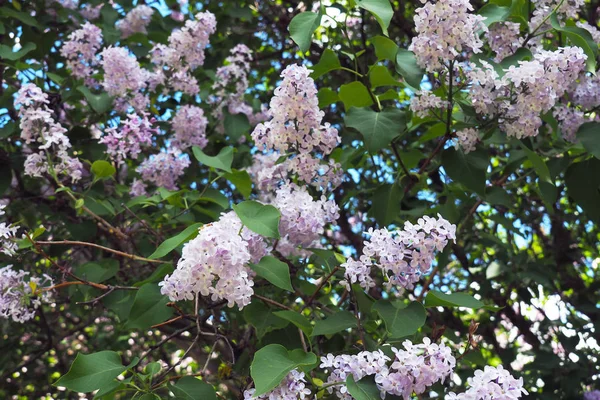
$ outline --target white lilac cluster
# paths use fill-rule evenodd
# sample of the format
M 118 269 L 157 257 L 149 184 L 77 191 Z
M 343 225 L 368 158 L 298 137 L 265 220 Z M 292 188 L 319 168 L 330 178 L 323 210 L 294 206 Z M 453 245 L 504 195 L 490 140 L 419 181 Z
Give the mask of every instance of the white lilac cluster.
M 373 286 L 373 281 L 370 275 L 371 267 L 375 266 L 382 271 L 386 280 L 385 285 L 389 290 L 393 285 L 401 288 L 412 289 L 421 276 L 429 270 L 434 259 L 436 250 L 441 252 L 450 240 L 455 240 L 456 227 L 438 214 L 438 219 L 427 216 L 418 219 L 417 224 L 413 224 L 408 221 L 404 223 L 404 228 L 391 232 L 385 228 L 375 230 L 371 227 L 367 232 L 370 237 L 364 244 L 363 253 L 357 262 L 351 258 L 341 265 L 345 268 L 345 280 L 341 282 L 348 288 L 350 284 L 359 283 L 364 289 Z
M 42 301 L 49 301 L 51 297 L 50 291 L 38 291 L 39 288 L 52 286 L 52 279 L 46 275 L 42 277 L 31 277 L 26 281 L 25 279 L 29 276 L 29 272 L 12 270 L 12 265 L 0 268 L 0 317 L 22 323 L 32 319 L 35 315 L 36 309 L 40 306 Z
M 329 394 L 335 394 L 339 399 L 348 400 L 353 400 L 353 397 L 348 393 L 345 385 L 338 385 L 341 382 L 345 382 L 348 377 L 352 376 L 356 382 L 367 376 L 375 375 L 376 377 L 388 369 L 386 363 L 391 359 L 380 350 L 372 352 L 362 351 L 355 355 L 339 355 L 335 356 L 331 354 L 321 358 L 320 368 L 325 369 L 329 375 L 324 385 L 332 385 L 326 389 Z
M 416 115 L 421 118 L 426 118 L 430 112 L 434 112 L 441 109 L 445 109 L 448 107 L 449 103 L 431 92 L 432 91 L 418 91 L 411 99 L 410 104 L 410 108 L 412 112 Z
M 151 126 L 155 122 L 154 118 L 149 119 L 147 113 L 142 113 L 140 117 L 136 114 L 129 114 L 120 127 L 119 126 L 107 128 L 104 135 L 99 141 L 107 146 L 107 152 L 113 161 L 117 162 L 117 164 L 122 164 L 128 159 L 136 159 L 142 150 L 141 146 L 148 146 L 152 144 L 152 139 L 154 134 L 158 133 L 158 129 Z
M 492 24 L 487 35 L 489 44 L 491 49 L 496 55 L 494 61 L 499 62 L 508 56 L 513 55 L 516 50 L 520 48 L 524 40 L 520 35 L 520 23 L 505 21 L 503 22 L 499 22 Z
M 578 14 L 579 9 L 584 5 L 585 0 L 532 0 L 531 2 L 535 7 L 532 18 L 529 22 L 529 27 L 532 33 L 534 31 L 540 32 L 550 28 L 548 17 L 555 9 L 557 17 L 562 20 L 566 19 Z M 540 26 L 543 22 L 544 26 Z
M 94 83 L 91 77 L 95 72 L 95 67 L 98 63 L 97 54 L 103 43 L 102 31 L 96 25 L 86 22 L 80 29 L 76 30 L 69 35 L 69 40 L 65 42 L 61 48 L 60 53 L 67 61 L 67 67 L 71 70 L 71 74 L 77 78 L 86 79 L 86 84 L 91 85 Z
M 167 150 L 151 156 L 142 162 L 136 169 L 144 181 L 152 183 L 157 187 L 161 187 L 170 190 L 178 190 L 176 183 L 179 177 L 184 174 L 184 170 L 191 164 L 189 158 L 186 154 L 182 154 L 180 150 L 174 147 L 171 147 Z M 134 195 L 139 188 L 139 182 L 136 187 L 131 191 Z
M 584 400 L 600 400 L 600 390 L 592 390 L 594 391 L 585 392 L 584 395 Z
M 600 31 L 597 26 L 590 25 L 588 22 L 582 21 L 577 21 L 576 24 L 577 27 L 584 29 L 588 31 L 592 37 L 593 41 L 600 45 Z
M 216 79 L 213 85 L 214 96 L 209 101 L 217 106 L 213 111 L 213 115 L 217 120 L 221 120 L 223 116 L 223 109 L 227 106 L 229 113 L 239 112 L 245 109 L 239 105 L 244 104 L 243 97 L 249 85 L 248 80 L 248 74 L 250 70 L 250 63 L 252 60 L 252 53 L 250 49 L 243 44 L 239 44 L 230 50 L 230 55 L 225 59 L 226 65 L 218 68 L 216 74 Z
M 600 106 L 600 78 L 596 76 L 589 76 L 583 73 L 578 80 L 568 91 L 568 96 L 563 97 L 560 103 L 555 106 L 553 110 L 554 117 L 558 120 L 562 136 L 566 140 L 572 142 L 576 141 L 576 134 L 581 125 L 587 122 L 595 121 L 600 122 L 600 114 L 593 111 Z
M 14 240 L 14 238 L 20 226 L 11 224 L 7 224 L 6 222 L 0 222 L 0 252 L 1 252 L 11 257 L 15 255 L 18 248 L 18 246 Z M 6 204 L 0 204 L 0 216 L 5 215 Z
M 80 11 L 81 16 L 85 19 L 89 21 L 95 20 L 99 18 L 101 13 L 101 9 L 104 7 L 104 3 L 101 3 L 96 6 L 93 6 L 89 4 L 84 5 L 82 9 Z
M 230 212 L 222 215 L 218 221 L 201 227 L 198 236 L 185 244 L 183 248 L 182 255 L 173 274 L 169 275 L 160 283 L 161 293 L 168 296 L 172 301 L 191 300 L 197 295 L 210 296 L 213 301 L 227 300 L 229 308 L 236 304 L 240 309 L 249 304 L 253 293 L 253 272 L 248 266 L 249 262 L 257 262 L 267 253 L 267 247 L 262 237 L 245 228 L 234 212 Z
M 476 129 L 472 128 L 466 128 L 456 133 L 457 140 L 456 145 L 461 147 L 464 153 L 468 153 L 475 150 L 475 146 L 479 140 L 479 133 Z
M 476 370 L 474 376 L 468 379 L 467 382 L 470 387 L 466 392 L 460 394 L 450 393 L 444 398 L 447 400 L 515 400 L 528 393 L 523 387 L 523 378 L 516 379 L 506 370 L 501 365 L 497 367 L 485 366 L 483 370 Z
M 501 79 L 489 63 L 482 62 L 482 68 L 471 64 L 466 73 L 471 82 L 470 93 L 473 105 L 478 113 L 484 114 L 490 117 L 498 114 L 501 129 L 509 136 L 514 136 L 519 138 L 537 135 L 542 122 L 540 115 L 551 110 L 557 101 L 576 80 L 585 67 L 586 56 L 580 47 L 566 47 L 553 51 L 539 50 L 531 61 L 520 61 L 518 66 L 511 66 Z
M 414 19 L 417 35 L 412 40 L 409 50 L 414 52 L 419 65 L 430 72 L 438 71 L 445 65 L 454 60 L 460 55 L 467 51 L 479 53 L 483 44 L 479 36 L 479 31 L 488 31 L 484 23 L 485 17 L 470 13 L 474 9 L 468 0 L 440 0 L 432 2 L 421 0 L 426 5 L 416 9 Z
M 334 223 L 339 217 L 339 208 L 334 200 L 327 200 L 323 195 L 320 200 L 315 201 L 304 187 L 300 187 L 292 183 L 286 183 L 276 190 L 276 194 L 271 204 L 280 210 L 281 216 L 279 227 L 281 238 L 278 243 L 277 250 L 286 256 L 293 254 L 299 254 L 297 248 L 321 247 L 320 240 L 328 223 Z
M 263 395 L 255 396 L 254 397 L 255 389 L 251 389 L 244 391 L 244 400 L 249 400 L 253 399 L 260 400 L 299 400 L 309 399 L 311 391 L 306 386 L 306 381 L 304 377 L 304 373 L 295 369 L 290 372 L 276 388 Z
M 198 146 L 202 148 L 206 147 L 208 141 L 206 137 L 206 130 L 208 123 L 203 110 L 199 107 L 192 105 L 185 105 L 180 107 L 172 121 L 171 125 L 175 134 L 171 141 L 171 145 L 183 150 L 193 146 Z
M 579 81 L 571 92 L 572 92 L 572 100 L 575 105 L 580 106 L 583 110 L 590 111 L 600 106 L 600 76 L 593 76 L 583 74 L 585 75 L 580 76 Z
M 288 165 L 289 159 L 285 159 L 281 162 L 277 163 L 281 157 L 279 153 L 273 152 L 265 154 L 258 153 L 253 155 L 253 163 L 247 170 L 248 174 L 253 178 L 254 185 L 259 192 L 268 193 L 272 193 L 278 186 L 280 182 L 285 181 L 288 173 Z
M 83 167 L 79 159 L 68 156 L 68 150 L 71 146 L 69 139 L 65 134 L 67 130 L 55 121 L 52 110 L 47 106 L 49 102 L 47 94 L 33 84 L 29 83 L 22 86 L 18 92 L 14 103 L 20 119 L 21 138 L 28 145 L 34 144 L 38 145 L 38 151 L 28 155 L 25 161 L 25 173 L 31 176 L 40 177 L 47 172 L 69 176 L 74 181 L 80 180 L 82 173 Z M 46 154 L 56 156 L 54 161 L 47 159 Z
M 147 34 L 147 27 L 149 24 L 154 13 L 154 9 L 146 5 L 142 4 L 132 9 L 129 13 L 127 13 L 124 19 L 117 21 L 116 27 L 121 33 L 121 38 L 126 38 L 136 33 L 140 33 Z
M 337 186 L 341 181 L 342 170 L 338 164 L 332 163 L 329 168 L 323 169 L 319 166 L 323 157 L 329 155 L 340 142 L 338 131 L 328 123 L 321 124 L 324 114 L 318 107 L 317 89 L 308 69 L 304 66 L 290 65 L 281 74 L 283 79 L 280 85 L 274 90 L 274 97 L 271 99 L 269 113 L 272 119 L 257 125 L 252 133 L 252 137 L 258 148 L 268 152 L 272 151 L 282 154 L 291 153 L 295 155 L 288 166 L 291 172 L 297 173 L 301 178 L 305 182 L 324 189 Z
M 151 52 L 152 61 L 158 68 L 154 78 L 158 81 L 151 85 L 166 84 L 175 91 L 179 91 L 191 95 L 196 95 L 199 91 L 198 81 L 190 73 L 204 64 L 205 56 L 205 49 L 209 43 L 209 38 L 216 30 L 216 19 L 213 13 L 207 12 L 202 12 L 195 15 L 195 20 L 188 20 L 183 28 L 174 32 L 169 36 L 168 45 L 159 44 L 155 45 Z M 165 73 L 169 73 L 168 82 L 165 82 L 167 78 Z

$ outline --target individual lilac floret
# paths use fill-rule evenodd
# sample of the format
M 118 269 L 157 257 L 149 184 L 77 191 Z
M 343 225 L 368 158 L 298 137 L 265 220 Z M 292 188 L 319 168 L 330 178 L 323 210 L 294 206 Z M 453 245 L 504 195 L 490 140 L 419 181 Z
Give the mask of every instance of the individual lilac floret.
M 414 20 L 417 34 L 412 40 L 409 50 L 414 52 L 419 65 L 430 72 L 438 71 L 444 66 L 453 61 L 466 51 L 471 51 L 475 53 L 480 53 L 483 43 L 479 37 L 479 31 L 488 31 L 483 21 L 485 17 L 469 13 L 473 8 L 468 0 L 439 0 L 432 2 L 420 1 L 425 4 L 422 8 L 417 8 Z
M 234 212 L 230 212 L 222 215 L 218 221 L 201 227 L 198 236 L 185 244 L 182 251 L 182 255 L 173 274 L 169 275 L 160 283 L 161 293 L 168 296 L 171 301 L 192 300 L 196 295 L 211 296 L 212 301 L 227 300 L 229 308 L 236 304 L 240 309 L 249 304 L 253 293 L 253 272 L 248 266 L 249 262 L 258 262 L 268 251 L 262 237 L 245 228 Z
M 126 120 L 124 120 L 121 127 L 113 127 L 106 129 L 105 135 L 100 139 L 100 143 L 107 144 L 107 152 L 112 160 L 120 164 L 124 163 L 128 159 L 136 159 L 142 150 L 142 146 L 148 146 L 152 144 L 152 139 L 154 134 L 158 133 L 158 129 L 151 126 L 155 122 L 154 118 L 149 119 L 147 114 L 143 113 L 141 117 L 135 114 L 129 114 Z
M 60 51 L 61 55 L 67 59 L 67 67 L 71 70 L 71 74 L 77 78 L 90 78 L 95 72 L 94 68 L 98 63 L 98 59 L 97 54 L 102 45 L 102 31 L 96 25 L 86 22 L 80 29 L 76 30 L 69 35 L 69 40 L 64 43 Z
M 39 288 L 52 286 L 52 279 L 45 274 L 41 277 L 31 277 L 27 280 L 24 280 L 29 276 L 29 272 L 12 270 L 12 265 L 0 268 L 0 317 L 22 323 L 32 319 L 35 315 L 37 309 L 43 301 L 47 302 L 51 299 L 51 295 L 50 291 L 40 291 Z
M 345 284 L 358 282 L 363 288 L 368 288 L 373 285 L 371 278 L 366 276 L 374 266 L 381 269 L 386 280 L 384 284 L 389 290 L 393 285 L 403 289 L 412 289 L 414 285 L 430 268 L 435 256 L 435 251 L 442 251 L 447 244 L 449 240 L 455 240 L 456 225 L 450 223 L 438 214 L 438 219 L 427 216 L 419 219 L 416 225 L 406 221 L 404 225 L 404 229 L 391 232 L 384 228 L 375 230 L 371 227 L 368 232 L 370 239 L 366 241 L 359 262 L 349 259 L 341 266 L 345 268 Z
M 179 149 L 171 147 L 167 151 L 163 151 L 157 154 L 151 156 L 140 164 L 136 170 L 141 175 L 143 180 L 152 183 L 157 187 L 161 187 L 170 190 L 178 190 L 176 183 L 180 176 L 184 175 L 184 170 L 190 165 L 190 161 L 188 155 L 183 155 Z
M 121 38 L 126 38 L 136 33 L 140 33 L 147 34 L 147 27 L 149 24 L 154 11 L 154 9 L 146 5 L 138 5 L 129 12 L 124 19 L 117 21 L 116 27 L 121 33 Z
M 295 369 L 290 372 L 276 388 L 265 394 L 254 397 L 255 388 L 244 391 L 244 400 L 249 400 L 253 399 L 260 400 L 299 400 L 309 399 L 311 393 L 310 389 L 306 388 L 306 380 L 304 377 L 304 373 Z
M 470 387 L 466 392 L 460 394 L 450 393 L 444 398 L 447 400 L 512 400 L 520 398 L 524 394 L 529 394 L 523 387 L 523 378 L 516 379 L 506 370 L 501 365 L 497 367 L 485 366 L 483 370 L 476 370 L 474 376 L 468 379 L 467 382 Z
M 206 137 L 206 129 L 208 122 L 203 110 L 197 106 L 189 105 L 183 105 L 177 112 L 171 123 L 175 135 L 172 139 L 172 145 L 182 150 L 186 149 L 193 146 L 198 146 L 202 148 L 206 147 L 208 141 Z

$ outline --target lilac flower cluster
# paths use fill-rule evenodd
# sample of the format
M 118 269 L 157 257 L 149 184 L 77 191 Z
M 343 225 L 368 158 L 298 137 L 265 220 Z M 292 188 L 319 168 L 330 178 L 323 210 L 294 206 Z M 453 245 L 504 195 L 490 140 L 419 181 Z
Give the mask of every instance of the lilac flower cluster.
M 345 268 L 345 281 L 341 282 L 348 287 L 349 284 L 358 283 L 365 288 L 373 286 L 370 270 L 372 266 L 378 267 L 383 273 L 387 281 L 383 284 L 389 289 L 393 286 L 408 289 L 412 289 L 421 276 L 429 270 L 434 259 L 435 251 L 442 251 L 447 244 L 449 240 L 455 240 L 456 225 L 450 223 L 438 214 L 438 219 L 426 216 L 419 219 L 415 226 L 407 220 L 404 225 L 404 229 L 391 232 L 384 228 L 375 230 L 371 227 L 368 232 L 370 239 L 365 242 L 363 252 L 358 261 L 349 259 L 341 266 Z
M 326 224 L 335 222 L 339 217 L 339 208 L 334 200 L 327 200 L 323 195 L 320 200 L 315 201 L 304 187 L 300 187 L 292 183 L 287 183 L 276 190 L 276 195 L 271 204 L 279 209 L 281 213 L 279 228 L 281 236 L 277 248 L 283 255 L 298 254 L 297 247 L 309 248 L 314 247 L 321 247 L 319 240 L 323 234 Z
M 71 146 L 69 138 L 64 134 L 68 131 L 55 121 L 52 110 L 46 105 L 49 104 L 48 96 L 42 90 L 33 84 L 25 84 L 19 89 L 15 103 L 20 119 L 21 138 L 27 145 L 34 144 L 38 145 L 39 150 L 28 155 L 25 161 L 25 173 L 30 176 L 41 177 L 43 173 L 49 172 L 69 176 L 74 181 L 80 180 L 82 173 L 83 167 L 79 159 L 68 156 L 68 150 Z M 55 161 L 46 159 L 46 154 L 55 155 Z
M 290 65 L 281 74 L 283 79 L 280 85 L 275 89 L 274 96 L 271 100 L 269 113 L 272 119 L 256 126 L 252 133 L 252 137 L 260 149 L 267 151 L 274 151 L 280 154 L 295 153 L 298 159 L 289 163 L 290 172 L 298 173 L 302 180 L 317 187 L 323 188 L 334 187 L 340 183 L 342 171 L 339 165 L 335 164 L 325 170 L 323 176 L 320 172 L 320 159 L 324 156 L 329 155 L 340 142 L 338 131 L 328 123 L 320 125 L 325 113 L 318 108 L 317 89 L 308 69 L 304 66 Z
M 282 162 L 278 163 L 279 158 L 281 157 L 279 153 L 273 152 L 265 154 L 258 153 L 253 155 L 253 163 L 247 170 L 248 174 L 252 177 L 255 186 L 259 192 L 268 193 L 273 192 L 280 182 L 284 181 L 287 177 L 288 165 L 289 160 L 287 159 Z
M 152 142 L 153 135 L 158 133 L 158 129 L 151 126 L 155 122 L 154 118 L 149 119 L 147 113 L 142 113 L 141 116 L 134 114 L 129 114 L 121 127 L 111 127 L 107 129 L 104 136 L 100 139 L 100 143 L 107 145 L 107 152 L 113 161 L 122 164 L 128 159 L 136 159 L 141 151 L 141 145 L 149 146 Z
M 410 108 L 412 112 L 419 117 L 424 118 L 428 117 L 430 112 L 435 111 L 442 109 L 446 109 L 448 107 L 449 103 L 436 95 L 429 91 L 418 91 L 411 99 L 410 104 Z
M 65 42 L 61 48 L 60 53 L 67 61 L 67 67 L 71 70 L 71 74 L 77 78 L 81 78 L 86 79 L 86 83 L 91 86 L 94 83 L 91 77 L 95 72 L 94 68 L 98 63 L 97 54 L 102 45 L 103 40 L 102 35 L 102 31 L 96 25 L 86 22 L 80 29 L 76 30 L 69 35 L 69 40 Z
M 499 62 L 508 56 L 513 55 L 516 50 L 520 48 L 524 40 L 520 35 L 520 24 L 518 23 L 505 21 L 506 22 L 499 22 L 492 24 L 487 34 L 489 46 L 496 55 L 494 61 Z
M 556 14 L 559 19 L 562 20 L 569 18 L 574 15 L 577 15 L 579 9 L 584 5 L 585 1 L 581 0 L 532 0 L 531 2 L 535 7 L 532 18 L 529 22 L 529 26 L 532 33 L 534 30 L 541 31 L 551 28 L 547 18 L 556 9 Z M 539 26 L 543 23 L 543 26 Z
M 8 224 L 5 221 L 0 224 L 0 252 L 1 252 L 11 257 L 15 255 L 18 248 L 14 238 L 20 226 L 16 225 Z M 5 204 L 0 204 L 0 216 L 4 215 L 6 206 Z
M 251 389 L 244 391 L 244 400 L 249 400 L 253 399 L 260 400 L 299 400 L 309 399 L 310 393 L 311 393 L 310 389 L 306 388 L 306 381 L 304 377 L 304 373 L 295 369 L 290 372 L 276 388 L 265 394 L 254 397 L 255 389 Z
M 83 7 L 80 11 L 81 16 L 85 19 L 89 21 L 95 20 L 99 18 L 101 13 L 101 10 L 105 3 L 101 3 L 96 6 L 93 6 L 89 4 L 85 4 Z
M 592 390 L 594 391 L 585 392 L 584 395 L 584 400 L 600 400 L 600 390 Z
M 524 394 L 529 394 L 523 387 L 523 378 L 516 379 L 506 370 L 501 365 L 497 367 L 485 366 L 483 370 L 476 370 L 474 376 L 467 380 L 470 387 L 466 392 L 459 394 L 452 392 L 445 396 L 446 400 L 512 400 L 520 398 Z
M 174 147 L 170 147 L 167 151 L 163 151 L 150 157 L 142 162 L 135 170 L 141 174 L 143 180 L 151 183 L 158 187 L 162 187 L 169 190 L 177 190 L 176 182 L 181 175 L 183 175 L 185 169 L 191 164 L 188 156 L 184 154 L 178 149 Z
M 560 103 L 554 107 L 553 114 L 560 124 L 561 133 L 564 139 L 571 142 L 576 142 L 576 133 L 583 123 L 595 121 L 600 122 L 600 113 L 594 112 L 600 105 L 600 78 L 596 76 L 589 76 L 583 73 L 577 82 L 567 91 L 567 96 L 562 97 Z
M 468 153 L 475 150 L 475 146 L 479 140 L 479 133 L 476 129 L 472 128 L 466 128 L 456 133 L 457 139 L 456 145 L 462 148 L 464 153 Z
M 52 279 L 46 275 L 42 277 L 30 277 L 26 282 L 25 278 L 29 276 L 29 272 L 12 270 L 12 265 L 0 268 L 0 317 L 22 323 L 32 319 L 35 315 L 36 309 L 40 306 L 42 301 L 49 301 L 51 297 L 50 291 L 43 291 L 39 293 L 38 288 L 52 286 Z
M 191 95 L 196 95 L 199 91 L 197 80 L 190 73 L 204 64 L 205 56 L 205 49 L 209 43 L 209 38 L 216 30 L 216 19 L 213 13 L 207 12 L 202 12 L 195 15 L 195 20 L 188 20 L 183 28 L 174 32 L 168 37 L 169 45 L 156 44 L 151 52 L 152 62 L 159 67 L 155 77 L 160 83 L 164 83 L 166 71 L 170 74 L 168 85 L 175 90 Z
M 168 296 L 172 301 L 191 300 L 197 295 L 211 296 L 212 301 L 227 300 L 230 308 L 236 303 L 240 309 L 249 304 L 253 293 L 253 271 L 247 266 L 249 262 L 257 262 L 267 253 L 267 248 L 263 238 L 244 227 L 234 211 L 222 215 L 218 221 L 201 227 L 198 236 L 185 244 L 183 248 L 182 255 L 173 274 L 169 275 L 160 283 L 161 293 Z
M 595 43 L 600 43 L 600 31 L 597 26 L 590 25 L 588 22 L 581 21 L 577 21 L 576 24 L 577 27 L 587 30 L 590 34 Z
M 485 17 L 469 13 L 473 8 L 468 0 L 439 0 L 431 3 L 421 0 L 426 5 L 416 9 L 414 19 L 417 35 L 412 40 L 409 50 L 414 52 L 419 65 L 430 72 L 437 71 L 466 51 L 471 51 L 479 54 L 484 43 L 479 39 L 478 31 L 488 31 L 483 21 Z
M 154 9 L 144 4 L 137 6 L 127 13 L 124 19 L 117 21 L 116 27 L 121 33 L 121 38 L 126 38 L 136 33 L 140 33 L 147 34 L 147 27 L 149 24 L 154 13 Z
M 171 141 L 171 145 L 183 150 L 193 146 L 198 146 L 203 149 L 209 141 L 206 138 L 206 129 L 208 124 L 208 120 L 204 115 L 204 111 L 199 107 L 191 105 L 183 105 L 177 112 L 171 123 L 171 125 L 175 134 Z

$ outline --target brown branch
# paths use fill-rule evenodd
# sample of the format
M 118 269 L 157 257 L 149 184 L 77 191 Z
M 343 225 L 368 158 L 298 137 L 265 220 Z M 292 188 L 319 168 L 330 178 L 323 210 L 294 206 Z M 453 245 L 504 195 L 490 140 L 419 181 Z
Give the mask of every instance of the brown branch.
M 106 247 L 94 243 L 78 241 L 62 240 L 60 241 L 36 241 L 36 243 L 43 245 L 75 245 L 91 247 L 99 249 L 119 255 L 123 257 L 138 261 L 141 261 L 149 263 L 163 263 L 161 264 L 171 263 L 167 261 L 155 260 L 142 257 L 132 254 L 127 253 Z

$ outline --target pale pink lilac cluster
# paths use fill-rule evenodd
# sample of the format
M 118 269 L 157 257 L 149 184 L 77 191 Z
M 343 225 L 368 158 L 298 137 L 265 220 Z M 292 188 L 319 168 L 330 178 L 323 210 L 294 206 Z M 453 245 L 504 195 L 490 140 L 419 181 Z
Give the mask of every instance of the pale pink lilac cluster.
M 431 112 L 435 113 L 439 110 L 448 108 L 449 103 L 431 92 L 432 91 L 418 91 L 411 99 L 410 104 L 410 108 L 412 112 L 420 118 L 424 118 L 428 117 Z
M 44 300 L 46 302 L 51 300 L 51 294 L 49 290 L 41 291 L 39 289 L 52 286 L 53 283 L 51 278 L 45 274 L 41 277 L 29 277 L 29 272 L 23 271 L 16 271 L 12 268 L 12 264 L 0 269 L 0 317 L 22 323 L 34 318 L 36 311 Z
M 16 243 L 14 239 L 17 232 L 20 226 L 12 224 L 8 224 L 5 222 L 0 222 L 0 252 L 1 252 L 10 257 L 13 257 L 18 249 L 18 245 Z M 5 215 L 6 204 L 0 204 L 0 216 Z
M 456 145 L 462 148 L 464 153 L 468 153 L 474 151 L 477 144 L 479 140 L 479 133 L 477 129 L 471 128 L 467 128 L 456 132 Z
M 177 180 L 184 174 L 185 170 L 190 164 L 190 159 L 186 154 L 182 154 L 180 150 L 174 147 L 170 148 L 157 154 L 152 155 L 141 163 L 135 170 L 142 176 L 143 181 L 151 183 L 157 187 L 161 187 L 170 190 L 177 190 L 178 188 L 176 184 Z
M 355 355 L 338 355 L 328 354 L 320 359 L 321 363 L 319 368 L 327 370 L 328 377 L 324 385 L 333 385 L 326 389 L 329 394 L 335 394 L 339 399 L 346 400 L 353 400 L 354 398 L 349 394 L 345 385 L 340 383 L 345 383 L 348 377 L 352 376 L 355 382 L 357 382 L 367 376 L 375 375 L 376 377 L 388 370 L 387 363 L 391 359 L 380 350 L 372 352 L 362 351 Z
M 291 172 L 299 174 L 302 180 L 319 188 L 326 189 L 338 185 L 341 181 L 342 170 L 338 164 L 332 163 L 329 168 L 322 170 L 320 166 L 322 157 L 329 155 L 340 142 L 338 131 L 328 123 L 321 124 L 324 114 L 318 107 L 317 89 L 308 69 L 304 66 L 290 65 L 281 74 L 283 79 L 280 85 L 275 89 L 274 96 L 271 100 L 269 112 L 271 119 L 263 123 L 258 124 L 252 133 L 252 137 L 259 149 L 268 152 L 272 151 L 282 154 L 291 154 L 296 156 L 291 159 L 289 166 Z
M 126 38 L 137 33 L 147 34 L 147 27 L 149 24 L 154 13 L 154 9 L 146 5 L 142 4 L 137 6 L 127 13 L 124 19 L 117 21 L 116 27 L 121 33 L 121 38 Z
M 414 285 L 431 267 L 436 251 L 442 251 L 450 239 L 455 241 L 456 227 L 438 214 L 438 219 L 427 216 L 418 219 L 417 225 L 406 221 L 403 229 L 390 232 L 385 228 L 375 230 L 371 227 L 367 233 L 371 238 L 364 242 L 363 253 L 357 262 L 349 258 L 342 266 L 345 270 L 345 279 L 342 283 L 347 286 L 351 283 L 358 283 L 365 288 L 372 286 L 372 279 L 369 275 L 373 266 L 382 270 L 386 281 L 384 285 L 389 289 L 394 286 L 400 289 L 412 289 Z
M 559 121 L 562 137 L 569 142 L 576 142 L 576 133 L 582 124 L 593 121 L 600 122 L 600 114 L 594 111 L 600 104 L 600 78 L 596 76 L 589 76 L 583 73 L 578 80 L 568 91 L 568 96 L 564 96 L 559 104 L 554 107 L 553 112 L 554 117 Z
M 505 58 L 514 54 L 516 50 L 520 48 L 524 40 L 520 35 L 520 23 L 505 21 L 503 22 L 499 22 L 492 24 L 487 35 L 490 48 L 496 55 L 493 61 L 500 62 Z
M 155 128 L 151 125 L 155 122 L 155 118 L 148 118 L 148 114 L 142 112 L 141 116 L 136 114 L 129 114 L 126 120 L 122 121 L 121 126 L 111 127 L 106 130 L 104 135 L 99 141 L 107 146 L 107 152 L 111 159 L 119 164 L 123 164 L 128 159 L 136 159 L 142 150 L 142 146 L 148 146 L 152 144 L 152 139 L 154 134 L 158 133 L 158 128 Z
M 193 146 L 198 146 L 202 148 L 206 147 L 208 141 L 206 137 L 206 130 L 208 123 L 203 110 L 199 107 L 192 105 L 183 105 L 177 112 L 171 123 L 174 134 L 171 140 L 171 145 L 183 150 Z
M 183 28 L 174 32 L 169 36 L 168 45 L 160 44 L 155 45 L 151 52 L 152 61 L 158 68 L 154 78 L 159 80 L 154 85 L 158 83 L 164 84 L 168 73 L 169 77 L 166 83 L 173 89 L 191 95 L 196 95 L 199 91 L 197 79 L 190 73 L 204 64 L 205 56 L 205 49 L 208 45 L 210 35 L 216 32 L 216 19 L 213 13 L 207 12 L 202 12 L 195 15 L 195 20 L 188 20 Z
M 295 369 L 290 372 L 276 388 L 262 395 L 254 396 L 255 390 L 254 388 L 244 391 L 244 400 L 249 400 L 253 399 L 260 400 L 299 400 L 310 399 L 311 390 L 306 387 L 306 381 L 304 373 Z
M 285 157 L 282 161 L 278 163 L 278 160 L 283 157 L 277 152 L 266 153 L 268 154 L 257 153 L 253 155 L 253 164 L 246 170 L 251 177 L 255 186 L 259 192 L 270 193 L 274 191 L 274 189 L 278 187 L 281 182 L 286 180 L 288 172 L 288 165 L 289 159 Z
M 567 19 L 578 14 L 579 9 L 584 5 L 585 0 L 532 0 L 531 2 L 535 7 L 532 18 L 529 22 L 529 27 L 531 32 L 535 31 L 540 32 L 551 27 L 547 18 L 555 9 L 557 17 L 561 20 Z
M 584 400 L 600 400 L 600 390 L 592 390 L 594 391 L 585 392 L 584 395 Z
M 104 4 L 105 3 L 101 3 L 96 6 L 93 6 L 89 4 L 84 5 L 83 7 L 80 11 L 81 16 L 85 19 L 89 21 L 95 20 L 99 18 L 101 13 L 101 9 L 103 8 Z
M 52 110 L 48 106 L 49 102 L 47 94 L 33 84 L 29 83 L 22 86 L 18 92 L 14 103 L 20 119 L 21 139 L 28 145 L 34 144 L 38 145 L 38 151 L 28 155 L 25 161 L 25 174 L 36 177 L 41 177 L 45 173 L 63 174 L 69 177 L 74 181 L 81 179 L 83 167 L 78 159 L 69 156 L 68 150 L 71 146 L 70 139 L 64 134 L 68 131 L 54 119 Z M 47 159 L 47 154 L 55 157 L 53 161 Z
M 300 254 L 298 248 L 322 247 L 320 243 L 320 239 L 324 233 L 326 224 L 335 222 L 339 217 L 339 208 L 334 200 L 328 200 L 323 196 L 318 200 L 314 200 L 305 187 L 300 187 L 292 183 L 286 183 L 276 190 L 276 194 L 271 204 L 280 210 L 281 216 L 279 227 L 281 238 L 278 243 L 277 250 L 286 256 L 293 254 Z
M 66 60 L 67 67 L 71 70 L 71 74 L 77 78 L 86 79 L 86 83 L 93 84 L 91 77 L 95 72 L 95 68 L 98 63 L 97 54 L 102 45 L 103 39 L 101 29 L 87 21 L 81 28 L 71 33 L 61 48 L 60 53 Z
M 590 111 L 600 106 L 600 76 L 595 76 L 583 74 L 579 79 L 579 81 L 571 92 L 572 92 L 572 100 L 575 105 L 579 106 L 586 111 Z
M 172 301 L 191 300 L 197 295 L 210 296 L 213 301 L 227 300 L 228 306 L 233 307 L 236 303 L 240 309 L 249 304 L 253 293 L 253 272 L 248 266 L 249 262 L 258 262 L 267 252 L 267 247 L 262 237 L 245 228 L 233 211 L 222 215 L 218 221 L 204 226 L 199 229 L 198 236 L 185 244 L 182 251 L 182 255 L 173 274 L 169 275 L 160 283 L 161 293 L 168 296 Z
M 445 400 L 514 400 L 522 397 L 523 394 L 527 395 L 528 393 L 523 387 L 523 378 L 516 379 L 506 370 L 501 365 L 497 367 L 485 366 L 483 370 L 476 370 L 474 376 L 468 379 L 467 382 L 470 387 L 466 392 L 458 394 L 452 392 L 445 396 Z
M 468 0 L 440 0 L 432 2 L 421 0 L 424 6 L 416 9 L 414 19 L 417 35 L 412 40 L 409 50 L 414 52 L 419 65 L 430 72 L 438 71 L 456 59 L 465 52 L 480 53 L 483 43 L 479 37 L 480 30 L 484 32 L 488 29 L 483 22 L 486 18 L 472 13 L 473 7 Z
M 584 29 L 588 31 L 592 37 L 593 41 L 600 45 L 600 31 L 598 27 L 590 24 L 588 22 L 582 21 L 577 21 L 576 24 L 577 27 Z
M 147 187 L 145 183 L 140 179 L 134 178 L 131 185 L 129 193 L 132 197 L 143 196 L 147 195 Z

